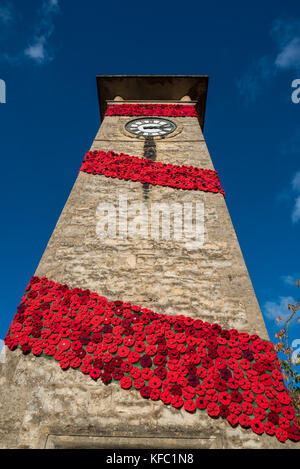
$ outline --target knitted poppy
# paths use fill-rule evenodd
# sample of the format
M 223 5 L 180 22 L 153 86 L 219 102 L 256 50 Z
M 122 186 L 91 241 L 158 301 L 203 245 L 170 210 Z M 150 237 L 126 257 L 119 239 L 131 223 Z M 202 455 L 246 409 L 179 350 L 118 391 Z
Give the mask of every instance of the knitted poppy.
M 284 429 L 280 428 L 276 429 L 275 433 L 277 438 L 280 442 L 285 442 L 288 436 L 288 434 Z
M 220 413 L 220 410 L 218 405 L 216 403 L 212 402 L 211 402 L 207 404 L 207 412 L 210 416 L 215 418 L 216 416 L 217 418 Z
M 251 425 L 251 420 L 248 415 L 242 414 L 238 417 L 239 424 L 244 428 L 249 428 Z
M 236 427 L 238 425 L 239 421 L 237 415 L 236 415 L 232 413 L 227 416 L 227 420 L 231 425 L 232 427 Z
M 268 421 L 263 424 L 264 426 L 264 430 L 267 434 L 272 436 L 273 435 L 274 435 L 276 431 L 276 427 L 272 422 Z
M 178 395 L 176 395 L 172 398 L 171 403 L 171 405 L 176 408 L 179 408 L 183 406 L 184 402 L 182 397 Z
M 291 420 L 294 418 L 295 414 L 294 407 L 284 406 L 282 410 L 282 413 L 285 418 Z
M 112 375 L 108 372 L 104 372 L 101 376 L 101 380 L 105 385 L 109 384 L 112 380 Z
M 143 378 L 137 378 L 135 379 L 134 380 L 133 384 L 135 388 L 136 389 L 138 389 L 139 390 L 143 388 L 145 384 L 145 382 Z
M 111 302 L 95 293 L 79 289 L 69 290 L 67 286 L 54 283 L 45 278 L 36 278 L 29 286 L 5 339 L 5 343 L 10 350 L 20 347 L 24 354 L 31 352 L 37 357 L 43 354 L 58 361 L 62 369 L 76 368 L 96 381 L 100 376 L 103 383 L 108 384 L 113 380 L 120 382 L 120 386 L 125 389 L 132 387 L 140 391 L 141 396 L 192 412 L 197 408 L 206 411 L 213 418 L 220 416 L 234 427 L 239 424 L 244 428 L 252 428 L 258 435 L 264 431 L 269 435 L 275 434 L 280 442 L 288 438 L 292 441 L 299 441 L 300 434 L 294 409 L 283 380 L 276 354 L 272 345 L 255 335 L 250 335 L 233 330 L 223 332 L 219 325 L 180 316 L 157 314 L 148 309 L 121 302 Z M 185 183 L 181 172 L 174 184 Z M 164 182 L 164 175 L 159 174 L 159 182 Z M 119 156 L 111 153 L 116 162 Z M 172 164 L 168 170 L 174 170 Z M 135 161 L 138 166 L 142 161 Z
M 280 413 L 282 409 L 282 406 L 280 402 L 276 399 L 273 399 L 269 401 L 270 410 L 273 412 Z
M 279 392 L 276 396 L 280 403 L 285 404 L 283 405 L 287 405 L 290 404 L 291 400 L 290 396 L 287 393 L 283 392 Z
M 238 402 L 238 403 L 242 402 L 243 398 L 242 394 L 239 392 L 235 390 L 231 392 L 231 400 L 234 402 Z
M 155 388 L 154 390 L 152 387 L 150 394 L 150 398 L 151 400 L 155 400 L 155 401 L 159 400 L 161 395 L 161 391 L 160 390 Z
M 269 400 L 263 395 L 261 394 L 256 396 L 256 401 L 257 405 L 263 409 L 268 409 L 269 405 Z
M 100 370 L 96 368 L 93 369 L 89 372 L 91 373 L 89 373 L 92 379 L 97 380 L 101 375 L 101 370 Z
M 261 421 L 265 419 L 267 414 L 266 414 L 265 410 L 260 407 L 259 408 L 258 406 L 254 408 L 254 414 L 255 418 L 261 420 Z
M 220 411 L 220 415 L 223 419 L 227 417 L 230 413 L 228 406 L 227 406 L 223 404 L 222 403 L 219 407 Z
M 122 378 L 121 376 L 120 382 L 120 386 L 124 389 L 129 389 L 131 387 L 132 383 L 131 379 L 128 377 L 127 376 L 123 376 Z
M 200 409 L 202 410 L 206 408 L 207 407 L 208 401 L 203 397 L 198 397 L 196 400 L 196 406 Z
M 291 441 L 297 442 L 300 441 L 300 432 L 298 428 L 294 425 L 292 425 L 288 427 L 286 431 L 287 431 L 288 437 Z
M 166 391 L 162 391 L 160 395 L 160 399 L 167 405 L 171 403 L 172 399 L 172 394 L 169 392 L 165 390 Z
M 264 426 L 262 422 L 258 419 L 256 418 L 251 421 L 251 427 L 253 431 L 257 434 L 261 434 L 264 433 Z
M 185 410 L 189 412 L 194 412 L 196 410 L 196 406 L 195 402 L 191 399 L 187 399 L 186 401 L 185 399 L 184 406 Z

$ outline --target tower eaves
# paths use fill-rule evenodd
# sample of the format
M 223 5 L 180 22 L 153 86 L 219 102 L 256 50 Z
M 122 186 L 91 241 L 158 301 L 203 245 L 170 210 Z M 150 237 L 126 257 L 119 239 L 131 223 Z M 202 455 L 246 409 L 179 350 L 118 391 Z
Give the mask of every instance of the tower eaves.
M 96 76 L 101 120 L 103 120 L 107 107 L 107 101 L 113 100 L 116 96 L 120 96 L 127 101 L 166 101 L 170 102 L 174 101 L 178 101 L 185 96 L 189 96 L 194 103 L 197 111 L 200 125 L 203 131 L 204 124 L 207 94 L 208 84 L 208 76 L 204 75 L 100 75 Z

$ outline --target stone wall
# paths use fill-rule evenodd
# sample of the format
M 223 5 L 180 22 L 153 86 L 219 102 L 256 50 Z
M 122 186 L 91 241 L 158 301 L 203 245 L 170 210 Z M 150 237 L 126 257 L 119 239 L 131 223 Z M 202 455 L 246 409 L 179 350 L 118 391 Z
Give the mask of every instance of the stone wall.
M 143 184 L 80 173 L 35 274 L 74 287 L 88 288 L 113 300 L 129 301 L 162 313 L 184 314 L 212 322 L 217 322 L 227 328 L 233 327 L 268 338 L 264 323 L 229 215 L 224 198 L 221 194 L 179 190 L 157 186 L 150 186 L 149 198 L 145 201 Z M 192 415 L 163 404 L 142 399 L 135 390 L 125 391 L 115 384 L 106 386 L 72 370 L 64 372 L 52 360 L 23 355 L 18 351 L 12 352 L 6 351 L 6 362 L 0 365 L 1 398 L 0 403 L 0 448 L 28 447 L 33 448 L 76 447 L 118 448 L 122 447 L 211 448 L 237 448 L 296 447 L 292 444 L 283 445 L 273 438 L 266 436 L 259 437 L 251 431 L 231 428 L 227 422 L 210 418 L 200 411 Z M 96 213 L 99 202 L 110 202 L 118 206 L 119 193 L 127 194 L 128 203 L 137 202 L 151 203 L 198 202 L 204 203 L 205 225 L 205 243 L 200 249 L 187 249 L 184 243 L 172 240 L 134 239 L 99 239 L 96 233 L 97 217 Z M 174 118 L 179 130 L 174 137 L 156 141 L 158 161 L 192 165 L 214 169 L 197 118 Z M 130 137 L 123 129 L 127 117 L 105 117 L 91 149 L 112 150 L 143 157 L 144 140 Z
M 143 185 L 135 182 L 90 175 L 82 172 L 79 175 L 38 268 L 36 274 L 67 284 L 71 287 L 80 286 L 100 293 L 113 300 L 119 299 L 148 307 L 157 312 L 184 314 L 212 322 L 218 321 L 223 327 L 233 327 L 268 338 L 263 320 L 229 215 L 223 195 L 198 191 L 187 191 L 158 186 L 151 186 L 147 203 L 149 210 L 152 203 L 200 202 L 204 204 L 205 224 L 205 242 L 201 249 L 187 250 L 185 243 L 159 239 L 99 239 L 96 233 L 97 216 L 96 212 L 99 203 L 110 203 L 118 207 L 120 194 L 126 194 L 128 204 L 146 202 L 143 197 Z M 214 170 L 197 118 L 173 118 L 180 131 L 173 138 L 157 139 L 157 161 L 191 165 Z M 137 156 L 143 156 L 144 139 L 131 138 L 124 130 L 124 124 L 131 118 L 114 116 L 105 118 L 92 146 L 92 150 L 111 150 Z

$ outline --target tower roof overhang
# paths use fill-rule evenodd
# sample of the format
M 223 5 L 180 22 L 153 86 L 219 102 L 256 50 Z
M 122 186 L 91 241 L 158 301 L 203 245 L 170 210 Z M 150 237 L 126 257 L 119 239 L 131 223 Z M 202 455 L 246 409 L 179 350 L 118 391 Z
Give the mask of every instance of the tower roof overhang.
M 185 96 L 189 96 L 197 111 L 200 125 L 203 130 L 204 124 L 208 84 L 208 76 L 204 75 L 100 75 L 96 76 L 101 120 L 103 120 L 107 107 L 108 101 L 112 101 L 115 97 L 119 96 L 126 101 L 174 102 L 178 102 Z

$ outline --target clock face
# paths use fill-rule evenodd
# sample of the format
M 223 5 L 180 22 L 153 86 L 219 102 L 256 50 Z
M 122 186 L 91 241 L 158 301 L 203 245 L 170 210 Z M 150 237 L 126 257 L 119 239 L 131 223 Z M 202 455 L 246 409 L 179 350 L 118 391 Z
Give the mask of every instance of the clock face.
M 127 131 L 138 136 L 145 136 L 143 137 L 152 136 L 158 136 L 163 137 L 171 133 L 176 129 L 176 125 L 171 121 L 167 119 L 155 117 L 149 117 L 145 118 L 141 118 L 132 120 L 128 122 L 125 126 Z

